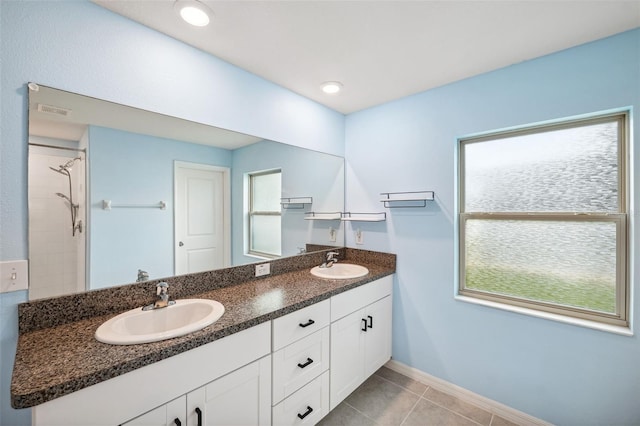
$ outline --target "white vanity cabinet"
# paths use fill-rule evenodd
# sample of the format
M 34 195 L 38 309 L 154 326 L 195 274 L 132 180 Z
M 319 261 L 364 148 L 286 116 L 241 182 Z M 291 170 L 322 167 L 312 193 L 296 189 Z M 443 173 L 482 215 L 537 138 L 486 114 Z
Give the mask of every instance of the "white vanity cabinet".
M 185 395 L 159 407 L 130 421 L 125 422 L 122 426 L 149 426 L 153 425 L 180 426 L 205 426 L 258 425 L 269 424 L 271 405 L 269 395 L 270 391 L 269 380 L 271 367 L 269 357 L 265 357 L 228 374 Z
M 34 426 L 97 426 L 106 425 L 149 426 L 276 425 L 312 425 L 318 422 L 391 357 L 392 276 L 388 276 L 344 292 L 325 300 L 202 346 L 187 351 L 33 407 L 32 422 Z
M 274 425 L 300 425 L 315 424 L 329 412 L 329 382 L 330 308 L 330 301 L 328 299 L 273 320 L 273 349 L 272 360 L 273 368 L 272 419 Z
M 330 408 L 333 409 L 380 367 L 386 363 L 391 356 L 392 296 L 392 277 L 388 276 L 381 279 L 335 296 L 331 300 L 331 331 Z
M 198 426 L 194 404 L 199 404 L 208 424 L 245 424 L 246 415 L 253 416 L 253 424 L 269 425 L 271 418 L 271 324 L 267 322 L 205 345 L 179 354 L 33 407 L 31 423 L 35 426 L 60 426 L 143 425 L 178 425 L 173 421 L 177 417 L 182 425 Z M 216 407 L 217 416 L 206 416 L 209 407 Z M 182 411 L 174 412 L 175 404 L 182 405 Z M 229 404 L 229 399 L 234 401 L 234 405 Z

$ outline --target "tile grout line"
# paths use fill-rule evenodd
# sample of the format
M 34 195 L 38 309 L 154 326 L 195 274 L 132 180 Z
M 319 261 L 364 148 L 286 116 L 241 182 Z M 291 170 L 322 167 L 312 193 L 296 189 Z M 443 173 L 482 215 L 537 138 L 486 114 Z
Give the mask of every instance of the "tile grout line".
M 397 361 L 392 358 L 385 367 L 390 370 L 451 396 L 476 407 L 490 414 L 491 418 L 489 426 L 494 426 L 500 422 L 498 418 L 502 419 L 516 426 L 532 425 L 541 426 L 554 426 L 549 423 L 525 413 L 465 389 L 409 366 Z M 429 383 L 436 383 L 434 386 Z
M 399 384 L 391 380 L 374 373 L 375 376 L 400 388 L 420 397 L 422 397 L 426 392 L 426 391 L 430 386 L 422 384 L 426 386 L 425 390 L 420 394 L 411 390 L 406 387 Z M 415 381 L 419 384 L 420 382 Z
M 400 426 L 404 425 L 404 424 L 408 418 L 415 409 L 418 404 L 423 397 L 421 396 L 420 395 L 412 407 L 403 419 L 400 424 Z M 424 394 L 429 387 L 427 385 L 427 387 L 423 393 L 424 396 Z
M 404 423 L 404 422 L 408 417 L 420 400 L 429 388 L 429 386 L 425 385 L 425 390 L 420 394 L 416 393 L 401 385 L 393 381 L 374 373 L 375 376 L 401 389 L 401 390 L 406 391 L 416 396 L 417 396 L 417 400 L 409 411 L 407 415 L 405 416 L 400 424 Z M 342 402 L 376 424 L 380 424 L 377 421 L 347 402 L 345 398 Z
M 448 408 L 444 406 L 437 402 L 430 399 L 425 396 L 427 392 L 432 386 L 425 385 L 426 387 L 422 394 L 419 394 L 391 380 L 381 376 L 377 374 L 373 374 L 377 377 L 388 382 L 405 390 L 419 397 L 418 401 L 422 398 L 450 412 L 455 414 L 476 424 L 480 426 L 486 426 L 466 416 L 461 413 Z M 493 419 L 494 414 L 493 413 L 476 406 L 472 404 L 469 404 L 475 407 L 486 412 L 491 415 L 490 421 L 488 426 L 490 426 Z M 454 398 L 460 399 L 456 397 L 445 392 L 440 391 L 434 388 L 432 389 L 436 390 Z M 411 413 L 417 404 L 417 401 L 412 408 L 409 413 Z M 404 419 L 402 423 L 405 421 L 408 416 L 408 414 Z
M 444 409 L 465 419 L 470 421 L 475 424 L 481 426 L 486 426 L 472 419 L 457 411 L 455 411 L 439 403 L 428 398 L 423 395 L 421 398 L 439 407 Z M 493 419 L 494 414 L 485 410 L 484 411 L 491 415 L 491 418 L 488 426 L 490 426 Z M 442 392 L 457 399 L 460 399 L 444 392 Z M 427 390 L 433 387 L 429 386 Z M 473 406 L 480 409 L 480 407 Z M 426 389 L 424 393 L 426 394 Z M 434 390 L 438 389 L 433 388 Z M 472 405 L 474 404 L 469 404 Z
M 348 406 L 366 418 L 370 420 L 376 424 L 377 426 L 379 423 L 377 421 L 367 415 L 350 404 L 345 400 L 342 403 L 346 404 Z
M 466 420 L 478 426 L 493 426 L 494 422 L 496 418 L 496 414 L 490 410 L 487 410 L 474 404 L 470 403 L 469 404 L 474 407 L 485 412 L 490 415 L 489 422 L 486 424 L 481 423 L 467 416 L 461 412 L 457 411 L 429 398 L 427 395 L 429 389 L 445 394 L 450 397 L 463 402 L 468 402 L 453 395 L 421 382 L 416 380 L 416 382 L 426 387 L 421 393 L 416 392 L 401 384 L 389 378 L 384 377 L 376 373 L 374 375 L 385 382 L 389 383 L 402 390 L 417 396 L 418 398 L 411 408 L 398 425 L 399 426 L 404 425 L 409 417 L 415 410 L 418 404 L 422 399 L 434 405 Z M 374 424 L 379 425 L 380 423 L 376 420 L 350 404 L 345 399 L 343 403 L 365 418 L 373 422 Z M 400 373 L 397 373 L 410 380 L 415 381 L 415 380 Z

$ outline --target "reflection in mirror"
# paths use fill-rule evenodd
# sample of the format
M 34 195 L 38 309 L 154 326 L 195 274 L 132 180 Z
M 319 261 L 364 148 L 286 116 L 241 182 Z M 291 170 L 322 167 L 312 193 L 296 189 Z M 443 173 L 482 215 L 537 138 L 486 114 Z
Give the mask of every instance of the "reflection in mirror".
M 250 175 L 270 170 L 280 170 L 280 189 L 277 200 L 304 197 L 305 203 L 283 204 L 282 208 L 270 212 L 269 223 L 280 223 L 281 233 L 276 226 L 268 226 L 261 232 L 264 247 L 279 247 L 281 257 L 296 255 L 311 247 L 344 246 L 344 232 L 340 221 L 306 221 L 304 212 L 309 210 L 335 212 L 344 211 L 344 162 L 343 158 L 96 99 L 31 83 L 29 93 L 29 243 L 30 284 L 29 295 L 31 300 L 176 275 L 262 261 L 278 256 L 250 251 Z M 278 240 L 271 243 L 265 239 L 268 235 Z

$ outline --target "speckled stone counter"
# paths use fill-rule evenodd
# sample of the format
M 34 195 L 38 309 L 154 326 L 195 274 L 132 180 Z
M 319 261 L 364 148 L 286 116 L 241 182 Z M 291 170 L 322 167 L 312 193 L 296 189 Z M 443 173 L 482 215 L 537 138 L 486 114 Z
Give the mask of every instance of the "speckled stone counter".
M 254 264 L 203 273 L 174 277 L 164 280 L 169 283 L 171 298 L 197 297 L 217 300 L 225 306 L 225 314 L 215 323 L 199 331 L 181 337 L 153 343 L 124 346 L 111 345 L 98 342 L 94 337 L 95 329 L 113 315 L 153 302 L 157 280 L 153 281 L 26 303 L 19 306 L 19 326 L 20 332 L 11 386 L 12 406 L 17 409 L 31 407 L 109 379 L 284 315 L 395 272 L 396 255 L 353 249 L 340 249 L 342 262 L 365 265 L 370 273 L 360 279 L 334 280 L 318 278 L 310 274 L 309 269 L 321 263 L 325 253 L 320 252 L 271 261 L 272 274 L 263 278 L 253 278 Z

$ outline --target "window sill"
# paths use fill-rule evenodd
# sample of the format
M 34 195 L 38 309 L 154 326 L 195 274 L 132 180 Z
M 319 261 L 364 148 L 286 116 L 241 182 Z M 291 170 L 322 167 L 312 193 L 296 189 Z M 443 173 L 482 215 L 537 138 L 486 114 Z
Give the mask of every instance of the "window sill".
M 456 295 L 455 299 L 459 301 L 503 310 L 516 313 L 577 326 L 588 328 L 611 333 L 626 336 L 634 336 L 633 331 L 628 327 L 610 325 L 592 321 L 539 311 L 531 309 L 520 307 L 484 300 L 474 298 L 466 296 Z
M 249 253 L 245 253 L 244 256 L 252 258 L 257 259 L 257 261 L 269 261 L 274 260 L 280 258 L 280 256 L 272 255 L 274 256 L 263 254 Z

